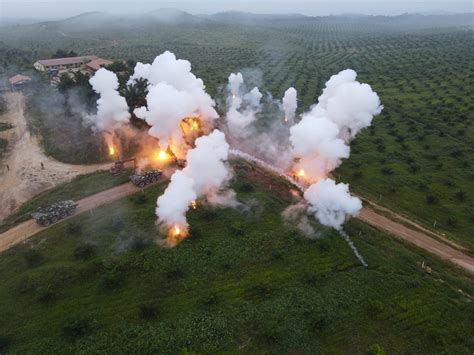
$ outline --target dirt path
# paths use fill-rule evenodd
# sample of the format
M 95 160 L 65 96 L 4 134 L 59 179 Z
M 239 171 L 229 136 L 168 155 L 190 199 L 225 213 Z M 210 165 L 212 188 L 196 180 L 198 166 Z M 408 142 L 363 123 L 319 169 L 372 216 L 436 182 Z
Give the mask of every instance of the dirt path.
M 440 241 L 421 231 L 410 228 L 403 224 L 388 218 L 369 207 L 364 207 L 358 217 L 362 221 L 376 228 L 408 242 L 437 256 L 444 260 L 449 261 L 474 274 L 474 258 L 466 255 L 460 251 Z M 126 183 L 87 197 L 78 201 L 78 207 L 74 215 L 77 215 L 114 201 L 139 191 L 141 190 L 130 183 Z M 23 241 L 44 229 L 36 224 L 33 220 L 29 220 L 7 231 L 0 235 L 0 252 L 6 250 L 12 246 Z
M 1 122 L 10 122 L 14 127 L 0 133 L 0 137 L 8 140 L 8 151 L 0 165 L 0 222 L 24 203 L 36 195 L 59 184 L 70 181 L 78 175 L 90 173 L 99 170 L 108 168 L 109 164 L 91 165 L 75 165 L 65 164 L 46 156 L 43 152 L 36 137 L 30 135 L 24 113 L 24 96 L 20 93 L 7 93 L 6 97 L 8 104 L 8 113 L 0 118 Z M 42 169 L 41 163 L 43 163 L 44 169 Z
M 420 231 L 412 229 L 402 224 L 388 218 L 376 212 L 372 208 L 364 207 L 358 217 L 362 221 L 378 229 L 386 232 L 419 247 L 443 259 L 451 262 L 459 266 L 472 273 L 474 273 L 474 258 L 473 258 L 450 246 L 429 236 L 429 235 Z
M 84 198 L 78 201 L 78 206 L 73 216 L 86 212 L 105 204 L 109 203 L 127 196 L 139 191 L 141 190 L 130 183 L 126 183 Z M 14 245 L 23 241 L 46 228 L 40 226 L 33 220 L 28 220 L 8 230 L 2 234 L 0 234 L 0 252 L 8 249 Z

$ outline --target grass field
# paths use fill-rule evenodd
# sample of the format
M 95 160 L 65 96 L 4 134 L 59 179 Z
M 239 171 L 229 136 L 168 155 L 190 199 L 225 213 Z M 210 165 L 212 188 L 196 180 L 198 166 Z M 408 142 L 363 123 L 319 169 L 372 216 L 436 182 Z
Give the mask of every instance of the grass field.
M 235 166 L 238 178 L 232 183 L 246 209 L 213 209 L 203 205 L 187 214 L 193 236 L 174 249 L 158 248 L 152 241 L 156 235 L 154 209 L 156 198 L 165 188 L 163 184 L 54 226 L 32 238 L 29 242 L 4 252 L 0 259 L 0 346 L 12 353 L 71 353 L 175 353 L 179 352 L 316 353 L 377 353 L 382 349 L 389 353 L 423 353 L 470 354 L 473 347 L 473 279 L 419 251 L 414 250 L 356 221 L 350 222 L 346 228 L 370 267 L 362 267 L 345 242 L 336 232 L 318 226 L 318 239 L 307 239 L 283 221 L 279 213 L 290 203 L 285 196 L 286 187 L 274 177 L 271 188 L 248 179 L 250 166 L 238 162 Z M 433 275 L 424 274 L 420 266 L 422 260 L 433 268 Z

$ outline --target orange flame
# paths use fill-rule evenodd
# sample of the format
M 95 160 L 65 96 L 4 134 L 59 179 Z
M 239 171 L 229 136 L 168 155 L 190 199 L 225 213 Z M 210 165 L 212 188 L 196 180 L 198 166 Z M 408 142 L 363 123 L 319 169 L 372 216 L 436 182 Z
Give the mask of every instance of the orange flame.
M 194 199 L 191 203 L 191 205 L 192 209 L 196 209 L 197 207 L 197 203 Z
M 305 175 L 305 171 L 302 169 L 300 169 L 296 174 L 296 176 L 300 177 L 304 177 Z
M 109 146 L 109 155 L 113 156 L 114 154 L 115 156 L 115 149 L 112 145 L 110 148 Z
M 181 235 L 181 230 L 179 226 L 174 226 L 173 230 L 173 234 L 176 238 L 177 237 Z
M 155 159 L 160 161 L 164 161 L 169 159 L 170 158 L 169 154 L 165 151 L 164 150 L 160 150 L 156 155 Z

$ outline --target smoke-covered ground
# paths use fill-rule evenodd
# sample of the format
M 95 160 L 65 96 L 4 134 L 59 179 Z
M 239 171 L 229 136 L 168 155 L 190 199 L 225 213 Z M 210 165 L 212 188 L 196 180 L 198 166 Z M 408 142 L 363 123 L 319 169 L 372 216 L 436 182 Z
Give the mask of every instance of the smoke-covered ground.
M 109 165 L 68 165 L 45 155 L 37 137 L 30 134 L 24 114 L 24 96 L 20 93 L 11 93 L 7 95 L 9 110 L 3 119 L 13 125 L 12 129 L 2 132 L 7 135 L 9 143 L 9 149 L 1 163 L 0 176 L 1 180 L 0 189 L 0 220 L 4 219 L 24 203 L 39 193 L 65 182 L 71 181 L 76 176 L 107 168 Z

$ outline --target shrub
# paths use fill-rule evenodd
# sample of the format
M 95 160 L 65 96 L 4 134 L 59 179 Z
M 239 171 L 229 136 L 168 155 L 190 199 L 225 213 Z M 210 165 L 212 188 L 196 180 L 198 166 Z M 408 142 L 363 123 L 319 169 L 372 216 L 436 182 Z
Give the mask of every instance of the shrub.
M 460 190 L 461 191 L 456 192 L 455 197 L 458 201 L 463 202 L 466 200 L 466 193 L 464 191 Z
M 0 353 L 4 354 L 3 353 L 7 350 L 11 343 L 11 339 L 8 337 L 4 335 L 0 335 Z
M 389 167 L 386 167 L 381 169 L 381 173 L 385 175 L 392 175 L 394 174 L 394 170 L 393 169 Z
M 67 319 L 64 323 L 62 329 L 63 335 L 69 340 L 74 341 L 81 337 L 82 337 L 91 333 L 93 329 L 95 321 L 91 318 L 87 316 L 78 316 L 76 317 L 72 317 Z
M 149 321 L 149 320 L 153 320 L 157 318 L 159 312 L 158 310 L 158 306 L 153 302 L 147 302 L 139 306 L 139 315 L 141 319 Z
M 79 223 L 75 221 L 74 221 L 67 223 L 67 227 L 66 229 L 68 234 L 73 235 L 80 235 L 82 231 L 82 225 Z
M 37 298 L 36 298 L 38 302 L 43 303 L 50 303 L 57 299 L 57 293 L 52 289 L 49 286 L 45 288 L 41 288 L 38 292 Z
M 74 257 L 80 260 L 85 260 L 89 259 L 93 257 L 97 254 L 96 248 L 92 245 L 88 244 L 81 244 L 76 247 L 74 251 Z
M 432 204 L 437 204 L 438 202 L 438 198 L 435 196 L 430 194 L 426 196 L 426 202 L 429 204 L 434 205 Z
M 33 249 L 30 249 L 25 252 L 24 257 L 26 263 L 28 267 L 35 267 L 41 264 L 44 260 L 44 258 L 42 254 L 37 250 Z
M 193 240 L 197 240 L 201 239 L 202 236 L 201 229 L 193 225 L 191 225 L 188 231 L 189 235 L 189 238 L 187 239 Z
M 384 355 L 386 354 L 384 350 L 380 345 L 375 343 L 370 346 L 368 350 L 368 354 L 373 355 Z
M 143 250 L 153 244 L 153 240 L 151 238 L 143 237 L 134 237 L 131 244 L 131 249 L 134 251 L 139 251 Z
M 240 223 L 233 223 L 230 227 L 230 235 L 233 237 L 240 237 L 244 236 L 245 232 L 244 228 L 242 227 Z
M 165 273 L 166 278 L 170 280 L 177 280 L 183 277 L 184 277 L 184 273 L 182 269 L 178 266 L 170 270 Z
M 120 288 L 124 283 L 124 278 L 123 274 L 117 271 L 108 271 L 102 276 L 101 280 L 101 284 L 102 288 L 110 290 Z
M 249 183 L 247 182 L 245 182 L 241 184 L 240 185 L 238 188 L 238 192 L 249 193 L 254 191 L 254 187 Z

